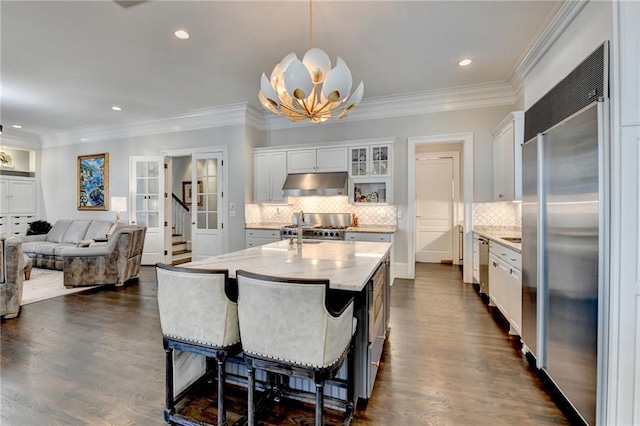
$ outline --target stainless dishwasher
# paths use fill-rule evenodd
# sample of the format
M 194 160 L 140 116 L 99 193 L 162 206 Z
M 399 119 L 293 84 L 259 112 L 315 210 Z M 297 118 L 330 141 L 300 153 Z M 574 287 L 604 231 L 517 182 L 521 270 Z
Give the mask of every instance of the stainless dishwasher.
M 489 296 L 489 243 L 488 239 L 478 236 L 474 236 L 474 242 L 478 243 L 479 247 L 479 272 L 480 288 L 480 292 L 488 296 Z

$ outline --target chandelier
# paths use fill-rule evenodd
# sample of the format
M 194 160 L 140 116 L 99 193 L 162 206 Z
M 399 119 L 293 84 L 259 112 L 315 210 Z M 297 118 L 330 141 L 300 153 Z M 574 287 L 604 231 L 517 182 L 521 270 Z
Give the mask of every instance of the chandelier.
M 343 118 L 359 104 L 362 99 L 364 90 L 363 81 L 359 84 L 355 91 L 349 97 L 352 86 L 352 75 L 345 62 L 339 56 L 335 67 L 331 69 L 331 61 L 329 57 L 323 50 L 311 47 L 300 61 L 294 53 L 287 54 L 273 69 L 269 79 L 263 72 L 260 84 L 261 89 L 258 93 L 258 97 L 263 106 L 272 113 L 283 116 L 295 122 L 307 119 L 312 123 L 322 123 L 331 118 Z M 310 0 L 309 12 L 310 30 L 310 48 L 312 45 L 312 8 Z

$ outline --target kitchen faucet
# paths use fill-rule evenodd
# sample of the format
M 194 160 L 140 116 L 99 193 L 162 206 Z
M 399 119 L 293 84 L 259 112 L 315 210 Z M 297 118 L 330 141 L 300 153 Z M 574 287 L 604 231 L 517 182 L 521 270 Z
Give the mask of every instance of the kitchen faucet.
M 299 214 L 298 221 L 297 244 L 302 244 L 302 224 L 304 220 L 304 214 L 302 210 L 301 210 Z

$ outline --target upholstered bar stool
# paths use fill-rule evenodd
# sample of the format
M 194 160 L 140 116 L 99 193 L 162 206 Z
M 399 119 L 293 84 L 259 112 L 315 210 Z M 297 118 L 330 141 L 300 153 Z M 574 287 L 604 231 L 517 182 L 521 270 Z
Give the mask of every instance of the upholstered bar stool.
M 323 425 L 324 382 L 335 377 L 345 360 L 349 357 L 345 424 L 349 424 L 354 412 L 354 352 L 352 348 L 356 325 L 352 298 L 337 312 L 328 305 L 329 280 L 294 279 L 261 275 L 239 270 L 237 274 L 238 290 L 238 314 L 248 378 L 248 425 L 256 425 L 255 380 L 255 369 L 310 379 L 314 381 L 316 388 L 315 425 Z
M 165 421 L 186 425 L 200 425 L 205 424 L 176 413 L 175 406 L 177 402 L 174 395 L 173 370 L 173 349 L 202 355 L 217 360 L 218 410 L 218 426 L 226 425 L 226 415 L 224 391 L 225 377 L 225 364 L 228 357 L 239 353 L 241 349 L 235 288 L 230 287 L 227 270 L 204 270 L 157 264 L 156 269 L 158 288 L 157 294 L 164 347 L 166 352 L 166 407 L 164 413 Z

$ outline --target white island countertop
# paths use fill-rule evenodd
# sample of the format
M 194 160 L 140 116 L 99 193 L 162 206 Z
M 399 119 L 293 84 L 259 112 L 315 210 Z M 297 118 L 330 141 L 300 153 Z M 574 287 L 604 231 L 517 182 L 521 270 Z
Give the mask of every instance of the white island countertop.
M 333 241 L 305 241 L 300 248 L 297 243 L 290 244 L 289 239 L 187 263 L 179 266 L 206 269 L 228 269 L 230 278 L 235 278 L 237 270 L 244 270 L 260 274 L 285 277 L 302 278 L 329 279 L 331 289 L 359 292 L 363 289 L 378 267 L 389 254 L 392 244 L 383 242 Z

